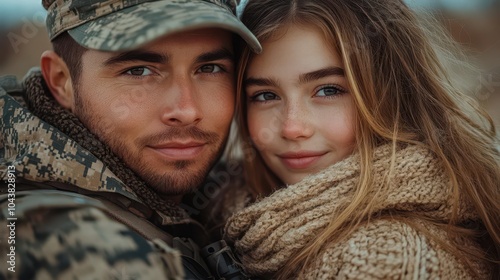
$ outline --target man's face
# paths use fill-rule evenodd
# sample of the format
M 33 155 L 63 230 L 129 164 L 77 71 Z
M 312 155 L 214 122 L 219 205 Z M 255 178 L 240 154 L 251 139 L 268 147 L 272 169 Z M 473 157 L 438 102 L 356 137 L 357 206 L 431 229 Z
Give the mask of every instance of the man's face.
M 163 195 L 178 195 L 191 191 L 201 183 L 209 170 L 220 154 L 226 141 L 230 124 L 234 109 L 234 65 L 231 33 L 220 29 L 201 29 L 167 36 L 138 49 L 120 53 L 89 50 L 82 56 L 82 70 L 79 82 L 75 87 L 75 98 L 73 111 L 86 126 L 105 143 L 135 172 L 154 189 Z

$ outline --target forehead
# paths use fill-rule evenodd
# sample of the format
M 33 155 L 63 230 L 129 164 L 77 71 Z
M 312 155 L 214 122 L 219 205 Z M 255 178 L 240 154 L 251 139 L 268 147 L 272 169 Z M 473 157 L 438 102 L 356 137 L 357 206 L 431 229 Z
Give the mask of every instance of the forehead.
M 276 76 L 280 74 L 287 75 L 294 73 L 313 71 L 321 68 L 334 66 L 343 67 L 341 57 L 332 44 L 332 41 L 326 39 L 324 33 L 318 28 L 311 26 L 295 25 L 291 25 L 274 36 L 261 42 L 263 49 L 262 53 L 251 58 L 247 71 L 247 75 L 252 76 L 271 75 Z
M 194 56 L 201 53 L 212 51 L 218 49 L 225 49 L 232 52 L 233 50 L 233 36 L 235 36 L 232 32 L 218 28 L 206 28 L 202 29 L 195 29 L 167 35 L 136 49 L 140 51 L 150 51 L 160 53 L 169 56 L 180 55 L 187 56 L 192 55 Z M 85 64 L 86 59 L 102 61 L 106 58 L 118 55 L 123 52 L 108 52 L 93 50 L 88 50 L 84 55 L 83 60 Z

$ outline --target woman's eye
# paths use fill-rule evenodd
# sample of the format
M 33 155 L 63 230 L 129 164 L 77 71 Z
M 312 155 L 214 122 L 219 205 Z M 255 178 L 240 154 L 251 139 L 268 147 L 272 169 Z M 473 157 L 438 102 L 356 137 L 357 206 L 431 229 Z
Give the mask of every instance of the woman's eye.
M 126 71 L 125 73 L 132 76 L 145 76 L 152 75 L 153 73 L 151 70 L 145 67 L 135 67 L 137 68 L 133 68 Z
M 345 91 L 336 87 L 332 86 L 326 86 L 317 91 L 318 92 L 314 95 L 321 97 L 324 97 L 333 96 L 344 93 Z
M 204 65 L 199 68 L 198 72 L 205 73 L 217 73 L 222 71 L 222 68 L 220 66 L 213 64 L 206 64 L 208 65 Z
M 253 100 L 251 101 L 263 101 L 276 100 L 280 98 L 275 94 L 271 92 L 264 92 L 253 96 L 251 99 Z

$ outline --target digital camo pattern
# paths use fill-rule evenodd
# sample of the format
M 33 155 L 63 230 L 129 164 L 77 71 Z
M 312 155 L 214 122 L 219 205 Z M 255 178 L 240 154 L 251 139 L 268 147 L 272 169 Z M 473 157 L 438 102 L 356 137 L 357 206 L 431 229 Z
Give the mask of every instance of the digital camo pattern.
M 148 241 L 126 226 L 111 219 L 96 207 L 88 207 L 97 202 L 82 195 L 67 195 L 59 191 L 59 195 L 51 194 L 51 198 L 56 202 L 51 202 L 50 207 L 43 208 L 36 196 L 32 195 L 23 196 L 20 192 L 16 198 L 16 204 L 24 206 L 16 208 L 15 234 L 15 243 L 10 245 L 2 242 L 0 248 L 0 279 L 142 279 L 183 279 L 183 272 L 179 253 L 157 241 L 158 245 Z M 11 221 L 6 221 L 7 201 L 0 201 L 1 208 L 0 219 L 2 226 L 0 232 L 0 237 L 3 241 L 7 240 L 10 230 L 7 226 Z M 10 246 L 15 246 L 15 267 L 14 272 L 8 270 L 11 251 Z
M 24 178 L 31 181 L 57 181 L 83 187 L 90 191 L 109 192 L 117 192 L 131 199 L 138 201 L 138 199 L 129 187 L 119 180 L 99 159 L 55 128 L 36 117 L 5 93 L 0 93 L 0 100 L 1 112 L 0 126 L 2 130 L 0 146 L 0 176 L 2 180 L 6 179 L 7 166 L 11 165 L 15 166 L 17 178 Z
M 47 26 L 50 38 L 53 39 L 64 31 L 68 31 L 77 42 L 87 48 L 109 51 L 132 49 L 165 35 L 184 30 L 208 27 L 214 27 L 226 29 L 236 33 L 242 37 L 256 52 L 260 52 L 261 48 L 260 44 L 250 31 L 236 18 L 235 12 L 238 2 L 234 0 L 163 0 L 159 1 L 143 0 L 89 0 L 85 1 L 58 0 L 54 1 L 46 1 L 44 5 L 48 7 Z
M 77 0 L 42 0 L 43 4 L 48 12 L 46 22 L 51 40 L 65 30 L 73 28 L 77 26 L 95 19 L 130 7 L 149 2 L 161 2 L 163 7 L 169 8 L 169 10 L 158 11 L 166 14 L 168 11 L 181 10 L 185 9 L 185 5 L 190 4 L 195 5 L 204 2 L 212 3 L 235 14 L 237 4 L 239 3 L 235 0 L 182 0 L 180 1 L 166 0 L 159 1 L 155 0 L 89 0 L 85 1 Z M 148 21 L 149 11 L 136 15 Z M 219 7 L 209 6 L 205 11 L 220 10 Z

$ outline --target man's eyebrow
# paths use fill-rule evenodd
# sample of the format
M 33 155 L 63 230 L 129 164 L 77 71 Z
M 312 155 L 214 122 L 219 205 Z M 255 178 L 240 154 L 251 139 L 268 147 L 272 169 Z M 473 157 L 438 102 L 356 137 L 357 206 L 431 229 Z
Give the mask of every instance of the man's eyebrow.
M 138 50 L 133 50 L 118 54 L 104 61 L 103 65 L 108 66 L 129 62 L 136 61 L 142 61 L 147 62 L 165 64 L 168 60 L 168 56 L 160 53 L 150 51 Z
M 200 55 L 196 58 L 195 63 L 201 63 L 219 60 L 229 60 L 234 61 L 234 54 L 226 48 L 222 48 L 220 49 L 204 53 Z
M 312 81 L 331 76 L 344 76 L 344 71 L 342 68 L 338 67 L 329 67 L 325 68 L 314 71 L 307 73 L 301 74 L 299 77 L 299 84 L 303 84 Z

